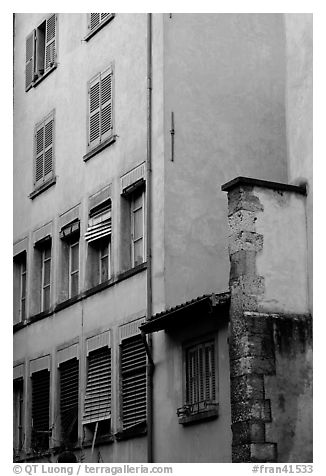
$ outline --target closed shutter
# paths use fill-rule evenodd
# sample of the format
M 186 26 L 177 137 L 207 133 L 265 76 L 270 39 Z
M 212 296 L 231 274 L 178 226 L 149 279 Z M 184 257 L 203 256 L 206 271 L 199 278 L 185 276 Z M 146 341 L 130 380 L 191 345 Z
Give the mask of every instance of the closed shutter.
M 47 449 L 49 446 L 49 430 L 50 426 L 49 421 L 50 395 L 50 372 L 47 370 L 42 370 L 32 374 L 32 447 L 35 449 Z
M 103 141 L 107 138 L 112 134 L 113 121 L 112 120 L 112 72 L 111 68 L 101 74 L 101 117 L 100 121 L 101 125 L 101 141 Z
M 34 80 L 35 62 L 35 30 L 33 30 L 33 32 L 27 37 L 26 42 L 26 55 L 25 78 L 25 89 L 27 90 L 32 84 Z
M 36 131 L 35 139 L 36 143 L 35 147 L 36 151 L 35 166 L 35 185 L 37 185 L 43 181 L 44 171 L 44 124 L 42 124 Z
M 111 351 L 108 347 L 104 347 L 89 353 L 88 362 L 88 370 L 86 391 L 84 409 L 83 424 L 109 419 L 111 416 Z
M 216 398 L 216 379 L 215 356 L 214 342 L 208 342 L 191 347 L 187 350 L 186 357 L 186 404 L 197 404 L 201 402 L 213 402 Z
M 89 83 L 89 146 L 94 147 L 100 143 L 100 75 L 98 75 Z
M 89 27 L 91 31 L 95 29 L 100 23 L 100 13 L 90 13 L 90 22 Z
M 56 14 L 52 14 L 46 21 L 45 45 L 45 72 L 55 64 L 56 54 Z
M 135 336 L 122 341 L 121 348 L 121 365 L 122 387 L 122 414 L 123 428 L 129 427 L 146 420 L 146 352 L 142 340 L 140 336 Z
M 65 362 L 60 365 L 60 406 L 61 428 L 61 433 L 62 441 L 72 443 L 76 441 L 78 437 L 78 408 L 79 386 L 79 363 L 77 359 L 72 359 Z
M 52 114 L 48 119 L 37 127 L 35 137 L 35 186 L 39 185 L 43 182 L 51 178 L 53 174 L 54 150 L 53 136 L 54 128 L 54 118 Z

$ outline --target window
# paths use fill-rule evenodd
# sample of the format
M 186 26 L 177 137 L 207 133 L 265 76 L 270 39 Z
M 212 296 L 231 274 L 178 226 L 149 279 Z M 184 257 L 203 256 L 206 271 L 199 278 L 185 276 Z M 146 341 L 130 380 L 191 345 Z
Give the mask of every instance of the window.
M 61 440 L 64 445 L 68 447 L 78 441 L 78 408 L 79 386 L 79 364 L 78 359 L 74 358 L 60 364 L 59 368 L 60 382 L 60 416 Z
M 89 39 L 98 31 L 105 25 L 111 21 L 114 18 L 115 14 L 113 13 L 90 13 L 88 16 L 88 33 L 86 37 L 86 41 Z
M 132 193 L 131 198 L 131 256 L 132 268 L 144 262 L 145 249 L 144 248 L 144 193 L 142 189 L 139 189 Z
M 47 19 L 43 21 L 40 25 L 29 34 L 26 40 L 26 55 L 25 78 L 25 89 L 27 91 L 36 84 L 43 77 L 54 68 L 56 60 L 56 36 L 57 20 L 55 14 L 51 14 Z
M 209 417 L 217 416 L 217 386 L 215 340 L 213 339 L 188 346 L 184 349 L 185 380 L 184 397 L 185 403 L 183 407 L 178 409 L 179 423 L 187 423 L 199 419 L 204 416 Z
M 146 251 L 145 238 L 145 226 L 146 222 L 145 217 L 146 204 L 145 197 L 145 163 L 142 163 L 121 177 L 121 210 L 120 247 L 121 251 L 120 260 L 120 266 L 123 271 L 132 268 L 145 262 Z
M 79 241 L 70 244 L 69 249 L 69 298 L 73 297 L 77 295 L 79 290 Z
M 135 425 L 146 421 L 146 352 L 140 335 L 137 335 L 123 340 L 120 345 L 121 371 L 122 413 L 122 421 L 123 429 L 129 428 Z
M 32 315 L 40 312 L 44 312 L 50 310 L 51 298 L 51 252 L 52 242 L 51 238 L 48 234 L 46 237 L 35 243 L 34 251 L 33 270 L 33 278 L 31 286 L 32 297 L 30 310 Z
M 16 454 L 20 452 L 23 448 L 24 440 L 24 428 L 23 424 L 24 416 L 24 389 L 23 378 L 14 379 L 13 384 L 13 447 Z
M 72 298 L 78 295 L 79 291 L 79 248 L 80 226 L 79 220 L 75 220 L 62 228 L 60 232 L 61 244 L 62 244 L 61 249 L 61 289 L 60 300 L 64 300 Z
M 25 251 L 17 255 L 14 259 L 14 271 L 13 269 L 14 277 L 14 294 L 13 292 L 14 300 L 14 323 L 22 322 L 26 317 L 26 255 Z
M 34 186 L 36 189 L 53 178 L 54 170 L 54 112 L 51 112 L 46 118 L 46 119 L 37 124 L 35 131 L 35 149 L 34 172 Z
M 88 243 L 88 256 L 87 260 L 88 278 L 88 282 L 89 288 L 105 282 L 110 279 L 111 275 L 111 200 L 108 199 L 92 208 L 89 215 L 88 227 L 85 236 L 85 238 Z
M 51 433 L 49 416 L 50 408 L 50 372 L 45 369 L 33 373 L 32 376 L 32 448 L 36 451 L 45 450 L 49 448 L 49 437 Z
M 88 144 L 88 148 L 91 149 L 109 142 L 109 140 L 113 135 L 113 84 L 113 71 L 111 67 L 95 76 L 89 83 L 88 96 L 89 94 L 89 123 Z

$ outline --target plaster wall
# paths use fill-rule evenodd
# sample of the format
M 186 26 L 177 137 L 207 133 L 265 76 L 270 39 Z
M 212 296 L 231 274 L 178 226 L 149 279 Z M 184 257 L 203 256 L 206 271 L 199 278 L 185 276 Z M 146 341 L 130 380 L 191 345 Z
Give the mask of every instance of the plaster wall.
M 165 176 L 165 271 L 171 278 L 165 284 L 166 306 L 175 305 L 210 291 L 224 291 L 228 286 L 229 264 L 227 248 L 227 206 L 224 195 L 220 190 L 221 184 L 239 175 L 250 176 L 263 179 L 287 181 L 285 114 L 285 37 L 283 17 L 279 14 L 178 14 L 164 15 L 164 98 Z M 173 163 L 171 159 L 171 115 L 174 111 L 175 133 L 175 148 Z
M 263 212 L 257 214 L 257 219 L 255 223 L 256 232 L 263 237 L 262 251 L 257 254 L 256 263 L 257 275 L 264 278 L 264 293 L 257 299 L 260 311 L 295 313 L 308 313 L 307 246 L 306 224 L 305 213 L 305 197 L 294 193 L 270 190 L 257 187 L 253 192 L 258 199 L 263 208 Z
M 306 205 L 308 244 L 308 267 L 309 289 L 309 307 L 312 311 L 313 285 L 313 191 L 313 74 L 313 15 L 307 14 L 284 14 L 286 37 L 287 70 L 286 91 L 286 111 L 288 170 L 289 182 L 297 184 L 303 182 L 307 184 L 307 201 Z

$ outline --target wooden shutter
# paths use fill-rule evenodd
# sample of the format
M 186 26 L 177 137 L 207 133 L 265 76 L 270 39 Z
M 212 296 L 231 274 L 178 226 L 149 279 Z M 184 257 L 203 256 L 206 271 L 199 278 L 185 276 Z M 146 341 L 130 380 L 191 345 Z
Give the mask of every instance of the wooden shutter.
M 76 441 L 78 437 L 78 407 L 79 385 L 79 363 L 77 359 L 72 359 L 60 364 L 60 405 L 61 431 L 62 441 L 72 443 Z
M 111 15 L 110 13 L 101 13 L 100 16 L 100 22 L 103 22 L 107 17 Z
M 53 134 L 54 118 L 52 117 L 45 122 L 44 129 L 44 181 L 51 178 L 53 170 Z
M 101 138 L 102 142 L 112 134 L 113 121 L 112 120 L 112 69 L 110 68 L 101 74 L 101 95 L 100 99 L 101 115 L 100 121 L 101 127 L 101 132 L 100 130 Z
M 89 146 L 94 147 L 100 143 L 100 73 L 90 82 L 89 87 Z
M 44 175 L 44 123 L 41 123 L 43 124 L 39 126 L 36 131 L 35 138 L 35 151 L 36 155 L 35 160 L 35 184 L 36 186 L 41 183 L 42 183 Z
M 32 84 L 34 80 L 35 64 L 35 30 L 33 30 L 33 32 L 27 37 L 26 42 L 26 55 L 25 78 L 25 89 L 27 90 Z
M 111 350 L 107 347 L 103 347 L 89 353 L 88 362 L 88 370 L 86 391 L 84 409 L 83 424 L 109 419 L 111 416 Z
M 146 352 L 141 337 L 137 335 L 128 339 L 123 340 L 121 346 L 121 365 L 122 387 L 122 414 L 123 428 L 129 427 L 146 420 Z
M 56 14 L 52 14 L 46 21 L 45 44 L 45 72 L 55 64 L 56 56 Z
M 90 20 L 89 27 L 91 31 L 95 29 L 100 23 L 101 18 L 100 17 L 101 14 L 99 13 L 90 13 Z
M 216 398 L 216 375 L 215 354 L 214 343 L 206 343 L 205 346 L 205 399 L 213 402 Z
M 50 426 L 49 421 L 50 395 L 50 372 L 47 370 L 42 370 L 32 374 L 32 447 L 35 449 L 47 449 L 49 446 L 49 430 Z

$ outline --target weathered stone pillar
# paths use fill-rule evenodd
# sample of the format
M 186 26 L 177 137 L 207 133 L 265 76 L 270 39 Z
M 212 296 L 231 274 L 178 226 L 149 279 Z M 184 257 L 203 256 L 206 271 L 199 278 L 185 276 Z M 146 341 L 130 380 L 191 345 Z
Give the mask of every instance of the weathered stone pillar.
M 295 375 L 297 371 L 296 356 L 307 355 L 306 341 L 311 342 L 310 321 L 308 313 L 306 258 L 305 198 L 304 188 L 238 177 L 221 188 L 228 192 L 229 219 L 230 289 L 231 294 L 229 350 L 230 355 L 231 406 L 233 440 L 232 445 L 232 462 L 274 462 L 293 457 L 293 451 L 278 448 L 283 445 L 282 432 L 287 424 L 288 417 L 280 407 L 280 395 L 286 399 L 301 398 L 300 390 L 295 392 L 286 385 L 286 372 L 292 370 Z M 297 323 L 291 329 L 286 350 L 280 343 L 279 326 L 283 320 Z M 306 374 L 309 374 L 310 363 L 304 358 Z M 298 335 L 303 336 L 304 348 L 300 347 Z M 294 453 L 300 453 L 300 444 L 296 445 Z M 297 429 L 297 420 L 289 423 Z

